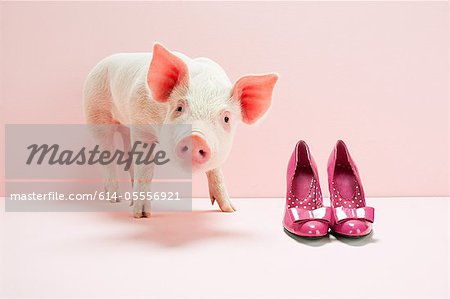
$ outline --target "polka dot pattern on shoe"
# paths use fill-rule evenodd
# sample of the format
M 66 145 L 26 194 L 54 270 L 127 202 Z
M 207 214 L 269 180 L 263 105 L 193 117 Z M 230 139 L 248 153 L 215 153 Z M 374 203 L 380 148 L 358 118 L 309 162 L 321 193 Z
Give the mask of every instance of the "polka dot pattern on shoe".
M 330 190 L 331 194 L 330 193 L 332 207 L 357 208 L 366 206 L 365 205 L 365 200 L 361 194 L 361 190 L 359 185 L 355 179 L 354 181 L 354 188 L 353 195 L 349 198 L 344 198 L 340 193 L 335 182 L 333 180 L 332 183 L 332 190 Z
M 312 179 L 310 185 L 308 193 L 305 198 L 301 198 L 297 197 L 291 189 L 289 192 L 287 201 L 288 205 L 288 208 L 302 208 L 308 210 L 314 210 L 322 207 L 323 203 L 322 196 L 319 184 L 316 179 Z

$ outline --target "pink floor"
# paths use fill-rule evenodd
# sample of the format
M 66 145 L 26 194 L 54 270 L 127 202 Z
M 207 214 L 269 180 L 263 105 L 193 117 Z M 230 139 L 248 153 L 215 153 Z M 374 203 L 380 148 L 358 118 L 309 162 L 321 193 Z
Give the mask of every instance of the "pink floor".
M 195 200 L 193 213 L 156 213 L 152 219 L 135 220 L 128 215 L 100 213 L 6 213 L 0 212 L 1 279 L 0 298 L 151 298 L 377 298 L 449 298 L 449 198 L 384 198 L 367 201 L 376 208 L 375 232 L 369 237 L 359 240 L 339 240 L 332 236 L 318 241 L 294 240 L 286 235 L 281 226 L 283 199 L 237 199 L 233 201 L 239 210 L 233 214 L 220 213 L 210 206 L 208 199 Z

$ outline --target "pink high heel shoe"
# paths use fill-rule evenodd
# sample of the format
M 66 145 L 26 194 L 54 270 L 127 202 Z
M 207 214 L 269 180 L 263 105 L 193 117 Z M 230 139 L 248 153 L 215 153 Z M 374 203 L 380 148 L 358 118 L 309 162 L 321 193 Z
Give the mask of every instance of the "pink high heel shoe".
M 296 145 L 295 149 L 290 158 L 287 170 L 287 184 L 286 203 L 283 224 L 284 228 L 289 232 L 298 236 L 305 237 L 322 237 L 328 234 L 332 216 L 332 211 L 330 207 L 324 207 L 321 192 L 316 165 L 311 155 L 307 144 L 303 141 L 299 141 Z
M 333 217 L 331 227 L 334 232 L 340 235 L 351 237 L 361 237 L 370 234 L 374 220 L 374 208 L 366 206 L 365 198 L 363 188 L 357 168 L 349 153 L 348 149 L 343 141 L 339 140 L 331 154 L 328 163 L 328 181 L 330 193 L 330 200 L 333 213 Z

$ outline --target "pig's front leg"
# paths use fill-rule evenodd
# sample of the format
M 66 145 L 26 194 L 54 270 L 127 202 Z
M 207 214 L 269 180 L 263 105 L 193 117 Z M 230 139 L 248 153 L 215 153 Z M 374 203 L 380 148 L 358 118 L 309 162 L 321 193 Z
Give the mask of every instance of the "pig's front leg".
M 153 176 L 154 168 L 154 164 L 148 165 L 135 165 L 134 172 L 134 183 L 133 190 L 134 194 L 139 198 L 132 201 L 133 211 L 133 215 L 135 218 L 150 217 L 151 213 L 151 203 L 147 196 L 147 192 L 151 192 L 151 183 Z M 146 198 L 144 199 L 140 198 L 142 194 Z
M 151 190 L 151 184 L 154 172 L 154 164 L 136 163 L 134 162 L 134 170 L 133 199 L 132 203 L 133 211 L 133 215 L 135 218 L 150 217 L 151 213 L 151 201 L 148 197 L 148 194 Z M 131 136 L 132 146 L 142 142 L 141 146 L 137 147 L 137 150 L 145 152 L 154 143 L 156 143 L 156 138 L 152 131 L 146 126 L 133 126 L 131 129 Z M 147 143 L 146 149 L 142 148 L 142 143 Z
M 231 203 L 227 192 L 222 172 L 220 168 L 215 169 L 211 170 L 206 173 L 208 181 L 209 191 L 211 202 L 213 205 L 216 200 L 222 212 L 232 212 L 237 211 Z

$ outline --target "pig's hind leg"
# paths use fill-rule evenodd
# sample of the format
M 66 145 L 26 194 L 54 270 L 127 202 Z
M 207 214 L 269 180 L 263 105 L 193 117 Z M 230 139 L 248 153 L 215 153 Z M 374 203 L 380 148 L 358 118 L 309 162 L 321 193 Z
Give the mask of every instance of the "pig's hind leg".
M 117 129 L 117 125 L 106 125 L 104 124 L 100 125 L 96 124 L 94 125 L 90 125 L 90 130 L 99 149 L 102 152 L 106 151 L 111 153 L 113 156 L 115 149 L 114 144 L 114 135 Z M 103 165 L 102 166 L 102 171 L 104 182 L 104 191 L 108 193 L 107 198 L 109 198 L 111 202 L 120 202 L 120 195 L 115 163 L 108 163 Z
M 131 152 L 131 139 L 130 135 L 131 133 L 129 128 L 123 125 L 119 125 L 118 131 L 120 134 L 122 138 L 124 150 L 125 156 L 126 154 L 126 159 L 132 159 Z M 130 177 L 132 186 L 134 186 L 134 163 L 131 163 L 129 168 L 128 170 Z
M 114 143 L 114 135 L 119 127 L 118 122 L 114 119 L 110 110 L 111 104 L 111 100 L 108 92 L 94 88 L 88 85 L 85 91 L 84 101 L 86 121 L 88 125 L 88 128 L 92 135 L 101 152 L 106 151 L 110 152 L 112 156 L 115 150 Z M 104 191 L 109 193 L 107 196 L 111 202 L 119 202 L 121 195 L 120 195 L 115 163 L 108 163 L 101 166 L 104 180 Z

